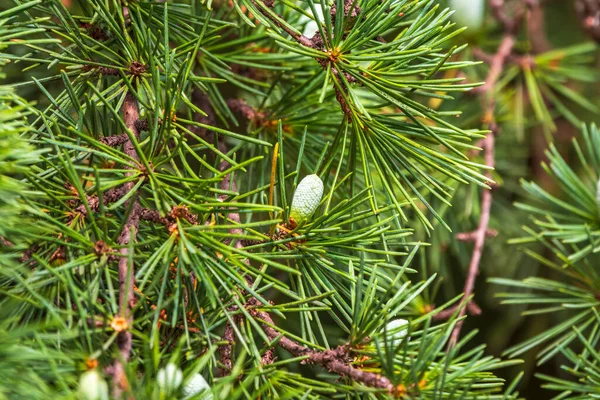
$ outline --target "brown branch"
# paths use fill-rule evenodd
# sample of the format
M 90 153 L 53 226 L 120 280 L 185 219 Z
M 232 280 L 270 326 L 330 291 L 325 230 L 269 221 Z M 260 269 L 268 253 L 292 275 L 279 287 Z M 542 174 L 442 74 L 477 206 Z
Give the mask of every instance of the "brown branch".
M 113 203 L 121 199 L 130 191 L 134 184 L 129 185 L 125 184 L 120 186 L 111 188 L 104 193 L 102 197 L 102 204 L 107 205 Z M 126 143 L 129 139 L 128 134 L 123 134 L 99 138 L 99 141 L 109 146 L 114 147 L 119 146 Z M 98 211 L 100 204 L 99 195 L 94 195 L 92 196 L 87 196 L 87 204 L 90 210 L 94 212 Z M 149 128 L 149 122 L 146 120 L 138 120 L 132 122 L 138 137 L 140 132 Z M 71 212 L 71 217 L 74 218 L 79 214 L 85 217 L 88 211 L 84 204 L 80 204 Z M 76 190 L 68 182 L 65 186 L 76 194 Z M 134 159 L 139 161 L 136 154 Z
M 117 339 L 120 355 L 115 361 L 111 370 L 113 377 L 113 393 L 115 398 L 120 398 L 122 392 L 128 388 L 128 384 L 124 369 L 123 363 L 129 360 L 132 347 L 132 335 L 131 331 L 133 319 L 132 310 L 135 304 L 134 291 L 134 266 L 129 264 L 129 245 L 136 239 L 140 218 L 140 207 L 138 195 L 136 193 L 128 203 L 132 202 L 131 211 L 127 219 L 117 242 L 122 247 L 119 251 L 120 257 L 118 264 L 119 296 L 119 307 L 120 317 L 126 319 L 127 327 L 118 333 Z M 136 124 L 139 118 L 139 111 L 137 102 L 132 94 L 128 93 L 122 106 L 123 118 L 126 126 L 132 133 L 135 138 L 139 139 L 139 133 Z M 139 161 L 138 155 L 131 141 L 127 140 L 124 144 L 123 149 L 126 154 L 135 160 Z M 130 192 L 136 184 L 132 181 L 123 184 L 123 191 Z
M 220 360 L 222 365 L 223 366 L 219 372 L 220 376 L 226 376 L 231 372 L 233 363 L 232 362 L 232 347 L 235 338 L 233 329 L 231 323 L 227 322 L 224 331 L 223 336 L 223 340 L 227 342 L 227 344 L 224 344 L 218 347 L 218 350 L 221 356 Z
M 80 27 L 85 30 L 88 35 L 92 38 L 99 41 L 105 41 L 111 38 L 109 36 L 98 23 L 80 23 Z
M 271 364 L 277 360 L 277 358 L 275 354 L 275 349 L 272 347 L 266 351 L 261 360 L 261 365 L 265 366 Z
M 186 205 L 172 207 L 170 214 L 163 217 L 159 211 L 145 208 L 140 208 L 139 216 L 141 220 L 161 224 L 171 233 L 175 232 L 177 229 L 177 220 L 185 220 L 194 225 L 198 224 L 198 215 L 191 213 Z
M 496 52 L 489 61 L 490 67 L 485 84 L 479 88 L 478 92 L 481 96 L 483 112 L 483 121 L 488 127 L 491 132 L 481 142 L 485 165 L 493 169 L 495 165 L 495 136 L 499 133 L 499 128 L 495 120 L 496 102 L 495 86 L 501 74 L 504 65 L 512 53 L 516 42 L 515 34 L 522 22 L 526 9 L 522 8 L 518 9 L 512 18 L 508 17 L 505 13 L 503 0 L 490 0 L 493 16 L 504 26 L 504 36 Z M 475 282 L 479 273 L 481 260 L 486 238 L 489 234 L 489 223 L 493 198 L 491 190 L 484 190 L 482 194 L 480 220 L 476 230 L 464 235 L 474 242 L 474 246 L 463 291 L 463 302 L 474 295 Z M 451 335 L 449 346 L 453 347 L 457 344 L 464 320 L 460 319 L 457 323 Z M 468 305 L 459 309 L 458 318 L 463 317 L 468 310 Z M 489 182 L 493 182 L 491 172 L 487 171 L 486 176 Z M 533 0 L 526 0 L 526 5 L 530 7 Z
M 473 91 L 486 97 L 488 102 L 490 101 L 494 102 L 492 105 L 488 104 L 484 106 L 484 111 L 489 112 L 490 110 L 495 111 L 495 104 L 494 97 L 490 92 L 492 92 L 501 73 L 506 60 L 512 52 L 516 39 L 513 34 L 505 34 L 496 54 L 492 56 L 490 60 L 489 59 L 490 68 L 484 85 L 474 89 Z M 484 118 L 493 118 L 493 115 L 484 114 Z
M 286 25 L 281 23 L 278 18 L 283 19 L 282 17 L 276 14 L 273 11 L 269 12 L 265 10 L 254 0 L 251 1 L 256 7 L 260 13 L 268 19 L 272 21 L 276 26 L 283 30 L 287 33 L 295 40 L 299 43 L 305 46 L 313 48 L 313 43 L 311 39 L 295 31 Z M 265 7 L 269 7 L 272 2 L 268 0 L 267 3 L 261 2 Z M 277 15 L 277 17 L 275 17 L 273 14 Z
M 99 141 L 111 147 L 116 147 L 121 145 L 125 143 L 128 139 L 128 138 L 127 134 L 120 134 L 122 135 L 109 136 L 100 138 Z
M 125 196 L 129 190 L 127 186 L 124 185 L 111 188 L 102 194 L 102 204 L 107 205 L 116 202 Z M 100 207 L 100 200 L 98 195 L 86 196 L 87 205 L 92 212 L 97 212 Z M 72 210 L 70 214 L 71 221 L 79 215 L 84 217 L 88 214 L 88 210 L 85 204 L 80 204 Z M 76 193 L 76 190 L 69 184 L 64 185 L 73 192 Z M 77 204 L 75 200 L 69 202 Z
M 391 381 L 388 378 L 376 373 L 362 370 L 351 365 L 351 359 L 348 346 L 340 346 L 334 349 L 321 351 L 308 348 L 299 344 L 283 335 L 273 328 L 275 324 L 271 317 L 267 312 L 261 311 L 256 308 L 262 305 L 256 298 L 250 298 L 247 303 L 249 314 L 261 321 L 261 326 L 270 341 L 275 342 L 280 347 L 287 351 L 295 357 L 308 357 L 302 363 L 322 366 L 332 373 L 352 379 L 353 381 L 360 382 L 369 387 L 385 389 L 388 393 L 393 393 L 395 388 Z
M 123 134 L 111 136 L 106 136 L 99 139 L 99 141 L 111 147 L 116 147 L 121 145 L 128 141 L 128 136 L 125 132 Z M 149 129 L 150 124 L 148 120 L 138 120 L 134 123 L 138 132 L 145 131 Z M 163 121 L 159 119 L 159 124 Z
M 85 72 L 92 71 L 103 75 L 114 76 L 119 76 L 121 73 L 121 71 L 126 74 L 136 77 L 144 74 L 147 70 L 147 66 L 137 61 L 133 61 L 126 69 L 108 67 L 92 65 L 84 65 L 81 69 Z
M 251 106 L 246 103 L 243 99 L 238 99 L 235 98 L 227 100 L 227 104 L 230 110 L 234 112 L 239 114 L 249 121 L 262 120 L 265 116 L 263 112 L 258 111 Z
M 444 310 L 433 316 L 433 320 L 438 321 L 444 321 L 449 319 L 455 314 L 463 307 L 463 303 Z M 473 301 L 469 301 L 466 306 L 466 310 L 469 315 L 477 316 L 481 314 L 482 312 L 481 308 Z
M 467 242 L 471 242 L 475 241 L 478 235 L 478 231 L 474 231 L 470 232 L 464 232 L 456 234 L 456 236 L 457 240 Z M 487 238 L 492 238 L 497 236 L 498 235 L 498 231 L 493 229 L 488 228 L 485 234 Z

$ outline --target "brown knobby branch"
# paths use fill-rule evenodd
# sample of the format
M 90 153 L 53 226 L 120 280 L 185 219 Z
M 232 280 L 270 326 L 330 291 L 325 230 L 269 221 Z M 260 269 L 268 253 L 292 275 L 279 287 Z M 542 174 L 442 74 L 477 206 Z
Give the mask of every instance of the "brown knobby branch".
M 121 145 L 125 143 L 128 139 L 128 135 L 124 132 L 123 134 L 111 136 L 106 136 L 99 139 L 100 142 L 111 147 L 116 147 Z M 138 132 L 145 131 L 149 129 L 150 124 L 148 120 L 137 120 L 135 123 Z M 159 120 L 159 124 L 163 121 Z
M 503 27 L 504 36 L 496 52 L 489 60 L 490 68 L 484 85 L 479 88 L 477 92 L 481 97 L 483 112 L 483 121 L 491 132 L 480 142 L 484 157 L 484 164 L 490 168 L 485 175 L 489 182 L 493 182 L 491 171 L 495 166 L 495 141 L 499 128 L 495 120 L 496 104 L 496 97 L 495 88 L 503 68 L 513 51 L 516 41 L 515 35 L 521 24 L 526 11 L 525 7 L 519 8 L 513 16 L 508 16 L 505 12 L 504 0 L 490 0 L 490 6 L 493 14 Z M 486 239 L 490 233 L 489 225 L 493 196 L 491 190 L 484 190 L 482 194 L 480 219 L 476 230 L 468 233 L 459 234 L 463 239 L 467 239 L 473 242 L 474 246 L 463 291 L 463 299 L 457 308 L 443 311 L 452 315 L 458 310 L 458 320 L 450 338 L 449 346 L 453 347 L 457 344 L 464 320 L 460 319 L 469 311 L 469 299 L 473 296 L 476 279 L 479 273 L 482 255 Z M 535 0 L 526 0 L 526 6 L 530 8 Z M 471 305 L 471 311 L 480 311 L 478 306 L 476 310 Z
M 438 321 L 445 321 L 449 319 L 463 307 L 462 302 L 461 304 L 454 306 L 444 310 L 433 316 L 433 320 Z M 481 308 L 473 301 L 469 301 L 466 306 L 466 310 L 469 315 L 476 316 L 481 314 L 482 312 Z
M 136 77 L 144 74 L 147 70 L 147 66 L 137 61 L 132 61 L 132 63 L 124 69 L 100 66 L 90 65 L 85 65 L 81 68 L 85 72 L 92 71 L 103 75 L 112 76 L 119 76 L 122 72 L 128 75 Z
M 265 114 L 262 112 L 255 109 L 251 106 L 246 103 L 243 99 L 238 99 L 234 98 L 227 100 L 227 104 L 230 110 L 243 116 L 246 120 L 251 121 L 257 121 L 264 120 Z
M 476 240 L 478 235 L 478 231 L 474 231 L 470 232 L 463 232 L 456 234 L 456 239 L 460 241 L 468 242 L 472 242 Z M 493 238 L 497 236 L 498 235 L 498 231 L 494 229 L 490 229 L 488 228 L 485 233 L 486 237 L 489 238 Z
M 99 240 L 95 242 L 94 247 L 94 252 L 99 258 L 106 254 L 110 253 L 112 250 L 104 241 L 100 240 Z
M 221 376 L 225 376 L 231 372 L 233 364 L 232 359 L 232 348 L 235 338 L 234 330 L 230 322 L 227 322 L 224 331 L 223 335 L 223 339 L 226 343 L 218 347 L 218 350 L 221 356 L 220 360 L 222 367 L 218 374 Z
M 116 202 L 125 196 L 129 191 L 129 189 L 126 185 L 111 188 L 102 194 L 102 204 L 107 205 Z M 98 211 L 100 204 L 100 200 L 98 195 L 87 196 L 87 202 L 90 210 L 94 211 Z M 84 205 L 79 205 L 74 211 L 85 215 L 87 212 Z
M 269 313 L 258 309 L 262 304 L 256 298 L 251 298 L 245 303 L 249 313 L 261 323 L 262 328 L 269 340 L 296 357 L 307 357 L 301 362 L 305 364 L 319 365 L 331 372 L 341 376 L 346 377 L 370 387 L 384 389 L 389 393 L 394 393 L 395 387 L 389 379 L 376 373 L 359 369 L 351 365 L 352 360 L 348 346 L 339 346 L 334 349 L 321 351 L 311 349 L 296 342 L 286 337 L 274 328 L 275 324 Z
M 99 139 L 99 141 L 111 147 L 116 147 L 121 145 L 125 143 L 128 139 L 128 138 L 127 134 L 119 134 L 121 135 L 109 136 L 103 137 Z
M 99 41 L 105 41 L 111 38 L 109 36 L 102 28 L 99 23 L 81 23 L 80 26 L 92 39 Z
M 271 364 L 277 360 L 277 358 L 275 354 L 275 348 L 271 347 L 266 351 L 261 360 L 261 365 L 265 366 Z
M 111 188 L 102 194 L 102 204 L 107 205 L 116 202 L 125 196 L 130 191 L 134 184 L 129 185 L 125 184 L 123 185 Z M 93 212 L 97 212 L 100 206 L 100 198 L 98 195 L 86 196 L 87 208 L 85 204 L 80 204 L 71 211 L 71 219 L 74 219 L 78 215 L 85 217 L 88 213 L 88 208 Z M 116 147 L 127 143 L 129 139 L 128 134 L 123 134 L 99 138 L 99 141 L 111 147 Z M 142 130 L 148 130 L 149 124 L 147 120 L 141 120 L 137 119 L 133 124 L 138 135 Z M 75 188 L 70 184 L 68 183 L 64 186 L 76 195 L 77 195 Z M 77 204 L 74 200 L 70 202 Z
M 120 330 L 117 337 L 117 343 L 120 355 L 115 360 L 111 370 L 113 377 L 113 393 L 115 398 L 120 398 L 123 391 L 127 389 L 128 384 L 124 369 L 123 362 L 128 362 L 132 347 L 132 335 L 131 331 L 133 319 L 132 310 L 135 304 L 134 289 L 134 265 L 129 263 L 129 245 L 136 240 L 137 232 L 139 227 L 141 207 L 137 193 L 128 202 L 132 202 L 130 212 L 117 242 L 121 246 L 118 267 L 119 295 L 119 311 L 121 319 L 125 319 L 127 323 L 124 329 Z M 139 137 L 139 132 L 136 123 L 139 119 L 139 110 L 137 102 L 132 93 L 128 93 L 122 106 L 123 118 L 126 126 L 137 140 Z M 131 141 L 127 140 L 123 146 L 124 152 L 134 160 L 139 161 L 139 157 Z M 131 181 L 123 184 L 123 191 L 128 192 L 133 189 L 135 182 Z
M 177 221 L 177 219 L 189 221 L 188 222 L 193 225 L 198 224 L 198 216 L 190 211 L 188 207 L 183 205 L 173 207 L 168 215 L 162 217 L 159 211 L 145 208 L 140 208 L 140 219 L 146 221 L 162 224 L 168 228 L 172 227 Z

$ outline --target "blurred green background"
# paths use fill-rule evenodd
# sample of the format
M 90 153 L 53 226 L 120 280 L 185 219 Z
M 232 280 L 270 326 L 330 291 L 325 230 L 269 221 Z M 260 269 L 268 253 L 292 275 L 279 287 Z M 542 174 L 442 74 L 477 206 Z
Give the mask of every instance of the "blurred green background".
M 515 202 L 526 201 L 527 197 L 520 184 L 521 179 L 534 181 L 552 193 L 558 193 L 540 165 L 544 160 L 548 142 L 541 127 L 531 118 L 517 125 L 511 101 L 500 99 L 497 118 L 501 129 L 496 145 L 496 180 L 501 185 L 494 190 L 491 227 L 499 231 L 498 237 L 487 240 L 475 291 L 475 301 L 482 309 L 482 315 L 468 318 L 464 330 L 476 329 L 480 332 L 473 343 L 486 343 L 491 354 L 500 356 L 505 349 L 550 328 L 567 317 L 563 312 L 550 315 L 521 316 L 526 308 L 513 305 L 502 305 L 497 295 L 505 289 L 486 282 L 489 277 L 500 277 L 520 280 L 530 276 L 557 278 L 556 274 L 523 253 L 520 246 L 509 244 L 509 239 L 524 236 L 522 228 L 530 218 L 528 214 L 514 207 Z M 544 27 L 542 36 L 527 25 L 519 32 L 517 48 L 524 54 L 535 52 L 535 42 L 546 38 L 552 50 L 593 41 L 582 28 L 573 0 L 549 0 L 542 2 Z M 430 271 L 439 271 L 444 279 L 437 292 L 432 294 L 437 304 L 462 291 L 471 254 L 472 246 L 457 242 L 450 233 L 437 229 L 433 236 L 433 246 L 429 247 L 423 264 Z M 551 399 L 557 394 L 540 388 L 541 381 L 533 375 L 538 373 L 567 378 L 560 368 L 562 360 L 560 356 L 538 366 L 535 350 L 522 355 L 523 365 L 503 372 L 505 378 L 512 380 L 522 369 L 525 373 L 521 387 L 521 394 L 528 399 Z M 454 232 L 470 231 L 477 227 L 479 192 L 473 187 L 460 187 L 452 211 L 446 214 Z M 482 28 L 472 27 L 457 39 L 457 44 L 468 40 L 471 49 L 480 48 L 491 54 L 495 52 L 502 34 L 490 12 L 490 6 L 486 3 L 486 15 Z M 553 143 L 567 160 L 573 159 L 571 139 L 579 136 L 579 129 L 561 117 L 556 117 L 557 130 L 552 136 Z M 568 85 L 596 105 L 600 105 L 600 84 L 580 84 L 569 82 Z M 579 119 L 586 123 L 599 122 L 598 114 L 573 107 Z M 473 104 L 462 118 L 466 126 L 480 118 L 479 109 Z M 597 51 L 589 58 L 588 67 L 597 70 L 600 65 Z M 462 109 L 460 105 L 448 105 L 448 109 Z M 509 93 L 512 88 L 505 88 L 502 93 Z M 515 8 L 524 2 L 514 1 Z M 449 1 L 441 1 L 443 6 L 448 6 Z M 470 0 L 475 8 L 478 0 Z M 524 104 L 526 114 L 530 106 Z M 531 24 L 531 14 L 526 20 Z M 469 121 L 469 110 L 473 117 Z M 479 78 L 485 77 L 484 71 Z

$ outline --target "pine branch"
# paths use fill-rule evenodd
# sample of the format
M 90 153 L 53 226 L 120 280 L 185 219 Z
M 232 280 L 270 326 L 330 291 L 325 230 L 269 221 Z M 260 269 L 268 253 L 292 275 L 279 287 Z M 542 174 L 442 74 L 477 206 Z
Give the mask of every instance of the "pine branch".
M 140 219 L 146 221 L 161 224 L 171 231 L 175 230 L 177 219 L 185 220 L 191 224 L 194 225 L 198 224 L 198 215 L 193 213 L 185 206 L 177 206 L 172 208 L 169 214 L 170 215 L 162 216 L 159 211 L 145 208 L 141 208 L 139 212 Z
M 129 186 L 123 185 L 124 186 L 115 187 L 111 188 L 102 194 L 102 204 L 107 205 L 116 202 L 125 196 L 129 191 Z M 100 200 L 98 195 L 94 195 L 86 197 L 87 205 L 91 211 L 98 211 L 100 204 Z M 86 217 L 88 211 L 85 204 L 80 204 L 71 212 L 73 219 L 79 214 Z
M 266 5 L 260 0 L 251 0 L 260 12 L 264 16 L 270 20 L 278 27 L 287 33 L 301 45 L 307 47 L 325 52 L 326 58 L 314 57 L 318 64 L 326 71 L 330 65 L 334 76 L 339 77 L 340 72 L 336 66 L 337 58 L 333 50 L 328 51 L 324 48 L 325 42 L 319 31 L 311 39 L 291 29 L 284 23 L 282 23 L 283 17 L 268 9 Z M 341 81 L 339 85 L 334 85 L 335 97 L 339 104 L 346 118 L 350 120 L 352 117 L 352 111 L 348 103 L 345 98 L 347 94 L 347 89 Z M 344 16 L 356 17 L 360 11 L 356 0 L 344 0 Z M 331 25 L 335 25 L 337 10 L 335 4 L 330 10 Z M 350 74 L 344 73 L 345 79 L 350 83 L 357 82 L 356 78 Z
M 100 138 L 100 142 L 101 142 L 111 147 L 116 147 L 121 145 L 125 143 L 128 139 L 128 135 L 126 134 L 120 134 L 122 135 L 109 136 Z
M 280 347 L 287 351 L 295 357 L 306 357 L 303 363 L 315 365 L 319 365 L 336 374 L 364 384 L 370 387 L 384 389 L 389 393 L 393 393 L 395 388 L 391 381 L 387 378 L 375 373 L 361 370 L 351 365 L 351 359 L 348 346 L 339 346 L 335 349 L 322 351 L 314 350 L 301 345 L 279 333 L 273 326 L 276 326 L 269 313 L 256 309 L 262 305 L 256 298 L 250 298 L 245 305 L 251 315 L 261 321 L 263 330 L 271 342 L 275 342 Z
M 491 168 L 502 163 L 505 141 L 496 149 L 499 123 L 511 117 L 509 103 L 535 103 L 537 121 L 553 121 L 554 114 L 539 118 L 539 104 L 555 104 L 553 111 L 570 113 L 559 105 L 562 98 L 590 104 L 579 91 L 562 84 L 571 79 L 592 82 L 594 72 L 584 66 L 590 46 L 546 55 L 521 54 L 516 36 L 527 13 L 530 31 L 544 31 L 538 1 L 488 1 L 501 27 L 500 46 L 490 55 L 477 48 L 475 54 L 489 65 L 487 84 L 461 83 L 463 69 L 477 64 L 459 57 L 464 45 L 457 37 L 452 11 L 430 0 L 392 1 L 343 0 L 327 4 L 265 0 L 233 0 L 233 4 L 212 2 L 216 10 L 157 0 L 114 5 L 85 0 L 72 9 L 34 0 L 2 13 L 0 46 L 8 45 L 6 70 L 27 72 L 16 84 L 44 100 L 30 132 L 19 133 L 42 151 L 32 170 L 22 174 L 42 196 L 23 202 L 44 211 L 28 211 L 50 232 L 31 236 L 36 254 L 17 268 L 0 268 L 8 297 L 1 301 L 0 336 L 4 325 L 66 318 L 65 327 L 40 338 L 71 337 L 70 343 L 49 339 L 48 350 L 58 349 L 65 373 L 56 387 L 65 392 L 77 389 L 81 371 L 76 364 L 84 358 L 90 371 L 106 365 L 115 397 L 160 398 L 181 395 L 193 378 L 209 377 L 211 391 L 223 398 L 277 398 L 347 396 L 438 398 L 455 394 L 466 398 L 499 397 L 502 384 L 492 370 L 510 364 L 462 346 L 471 335 L 459 341 L 463 317 L 482 313 L 474 301 L 475 281 L 494 230 L 490 229 L 491 208 L 499 192 L 481 191 L 481 214 L 475 230 L 458 233 L 454 240 L 474 243 L 461 301 L 432 317 L 432 308 L 416 304 L 435 279 L 426 277 L 417 283 L 404 274 L 414 271 L 422 242 L 411 242 L 411 225 L 418 219 L 427 230 L 456 221 L 448 208 L 459 184 L 493 185 Z M 568 243 L 585 243 L 574 257 L 591 254 L 598 230 L 582 231 L 597 224 L 597 198 L 587 192 L 574 197 L 584 218 L 547 223 L 552 240 L 577 239 Z M 323 187 L 311 216 L 297 224 L 279 219 L 277 209 L 293 211 L 292 191 L 304 174 L 318 174 Z M 569 295 L 583 315 L 597 306 L 597 294 L 585 287 L 558 285 L 545 299 L 557 303 Z M 452 123 L 455 114 L 479 119 L 491 134 Z M 308 364 L 339 378 L 342 383 L 293 367 L 286 371 L 286 362 Z M 28 242 L 0 235 L 0 250 L 21 251 Z M 296 313 L 302 324 L 302 339 L 296 338 L 291 320 L 277 317 Z M 480 96 L 467 105 L 454 99 L 455 94 L 471 92 Z M 116 335 L 115 358 L 108 358 L 103 343 Z M 286 351 L 294 359 L 274 364 L 276 350 Z M 157 130 L 148 127 L 161 112 L 168 116 Z M 236 360 L 242 341 L 251 352 Z M 43 365 L 41 382 L 55 378 Z M 576 195 L 588 189 L 587 182 L 576 183 Z M 481 153 L 485 166 L 467 158 Z M 164 383 L 165 371 L 173 377 L 173 388 Z M 278 142 L 273 162 L 267 147 Z M 6 369 L 4 350 L 0 350 L 0 369 Z M 549 99 L 554 92 L 559 93 L 558 106 Z M 532 183 L 530 193 L 545 197 Z M 429 319 L 451 323 L 430 326 Z M 575 324 L 578 329 L 590 323 L 583 319 Z M 236 117 L 250 121 L 238 127 Z M 319 30 L 309 37 L 314 21 Z M 347 342 L 327 351 L 330 344 Z M 97 131 L 114 135 L 99 138 Z

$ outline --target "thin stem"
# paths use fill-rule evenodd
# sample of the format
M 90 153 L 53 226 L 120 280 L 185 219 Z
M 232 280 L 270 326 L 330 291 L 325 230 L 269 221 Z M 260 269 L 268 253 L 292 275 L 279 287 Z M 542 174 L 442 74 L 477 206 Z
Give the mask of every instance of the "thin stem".
M 524 8 L 518 10 L 512 18 L 507 17 L 504 11 L 504 0 L 490 0 L 493 16 L 504 26 L 504 36 L 501 43 L 496 52 L 489 61 L 490 67 L 485 84 L 477 91 L 481 96 L 482 106 L 484 113 L 484 121 L 488 126 L 491 132 L 481 142 L 485 165 L 491 168 L 486 173 L 486 177 L 491 184 L 493 180 L 490 172 L 495 166 L 495 138 L 500 130 L 495 120 L 496 102 L 495 88 L 502 71 L 504 65 L 512 54 L 516 41 L 515 34 L 522 21 L 525 12 Z M 476 279 L 479 273 L 482 255 L 486 239 L 489 235 L 489 226 L 493 195 L 491 190 L 484 190 L 482 194 L 480 219 L 476 230 L 467 234 L 458 234 L 464 238 L 468 235 L 473 242 L 474 247 L 469 265 L 467 277 L 463 289 L 463 299 L 458 311 L 458 321 L 451 335 L 449 347 L 457 345 L 464 320 L 462 318 L 468 311 L 468 301 L 474 294 Z M 529 6 L 529 0 L 525 3 Z
M 118 264 L 119 294 L 119 309 L 121 317 L 127 319 L 127 327 L 119 332 L 117 339 L 120 355 L 115 361 L 112 370 L 114 382 L 113 393 L 115 398 L 120 398 L 122 391 L 127 389 L 128 385 L 123 363 L 129 361 L 132 345 L 132 335 L 131 331 L 133 319 L 132 310 L 135 304 L 134 291 L 134 265 L 129 263 L 129 246 L 136 239 L 140 218 L 140 206 L 137 192 L 128 203 L 133 201 L 130 212 L 117 243 L 123 247 L 119 250 L 120 256 Z M 136 123 L 140 117 L 137 102 L 132 94 L 128 92 L 122 107 L 124 121 L 126 126 L 137 140 L 139 136 L 139 131 Z M 135 160 L 139 161 L 138 155 L 132 143 L 129 139 L 123 145 L 124 152 Z M 132 190 L 135 183 L 132 181 L 125 184 L 123 189 L 126 193 Z

